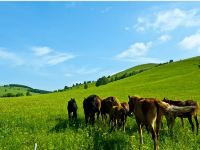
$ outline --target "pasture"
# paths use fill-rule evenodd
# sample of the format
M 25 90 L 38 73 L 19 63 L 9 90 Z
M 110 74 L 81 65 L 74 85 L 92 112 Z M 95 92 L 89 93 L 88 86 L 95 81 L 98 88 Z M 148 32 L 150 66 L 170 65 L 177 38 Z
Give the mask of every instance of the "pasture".
M 0 86 L 0 96 L 2 96 L 7 93 L 14 93 L 12 94 L 23 93 L 25 95 L 26 95 L 27 89 L 28 88 L 16 87 L 8 87 Z
M 98 87 L 91 86 L 87 89 L 77 88 L 63 92 L 40 95 L 36 95 L 28 97 L 6 98 L 0 98 L 0 149 L 25 150 L 34 148 L 34 143 L 37 143 L 39 149 L 67 149 L 84 150 L 93 149 L 97 150 L 106 149 L 112 150 L 119 149 L 124 149 L 126 150 L 139 148 L 139 139 L 135 119 L 128 117 L 125 134 L 122 130 L 111 132 L 107 124 L 103 124 L 86 127 L 84 122 L 83 103 L 84 98 L 92 94 L 96 94 L 103 98 L 110 96 L 116 96 L 121 102 L 128 101 L 128 95 L 139 95 L 143 97 L 152 97 L 162 99 L 165 97 L 172 99 L 182 99 L 180 100 L 192 99 L 200 101 L 200 70 L 198 66 L 200 61 L 200 56 L 192 58 L 155 67 L 139 74 Z M 187 119 L 184 120 L 185 126 L 184 128 L 181 127 L 181 123 L 178 117 L 172 135 L 169 135 L 165 119 L 164 120 L 164 127 L 161 131 L 159 144 L 160 149 L 167 150 L 175 149 L 177 150 L 200 149 L 200 135 L 193 134 Z M 69 128 L 68 124 L 67 103 L 70 98 L 75 98 L 78 106 L 78 122 Z M 153 142 L 151 139 L 151 134 L 148 134 L 145 129 L 143 134 L 144 140 L 143 150 L 149 150 L 153 149 Z

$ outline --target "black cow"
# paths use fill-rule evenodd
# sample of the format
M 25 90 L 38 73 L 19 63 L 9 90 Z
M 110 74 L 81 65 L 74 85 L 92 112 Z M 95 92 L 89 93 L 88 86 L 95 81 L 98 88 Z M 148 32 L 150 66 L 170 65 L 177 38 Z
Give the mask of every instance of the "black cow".
M 71 123 L 77 119 L 77 110 L 78 108 L 76 102 L 74 98 L 70 98 L 72 99 L 68 101 L 68 107 L 67 105 L 68 113 L 69 123 Z

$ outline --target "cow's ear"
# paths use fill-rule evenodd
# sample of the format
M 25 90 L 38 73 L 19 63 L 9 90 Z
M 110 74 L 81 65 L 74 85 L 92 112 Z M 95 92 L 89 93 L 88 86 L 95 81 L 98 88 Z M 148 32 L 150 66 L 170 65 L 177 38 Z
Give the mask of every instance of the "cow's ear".
M 165 98 L 165 96 L 163 100 L 167 100 Z
M 129 100 L 131 98 L 129 94 L 128 96 Z

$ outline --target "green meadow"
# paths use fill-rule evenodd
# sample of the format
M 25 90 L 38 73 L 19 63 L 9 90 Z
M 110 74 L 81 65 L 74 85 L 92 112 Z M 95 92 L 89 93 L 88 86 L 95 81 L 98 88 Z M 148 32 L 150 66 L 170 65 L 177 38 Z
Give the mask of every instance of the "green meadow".
M 84 121 L 84 116 L 82 104 L 84 98 L 92 94 L 96 94 L 103 98 L 110 96 L 115 96 L 121 101 L 128 101 L 128 95 L 138 95 L 142 97 L 152 97 L 160 99 L 164 98 L 185 100 L 192 99 L 200 102 L 200 56 L 192 58 L 170 63 L 157 66 L 150 64 L 150 69 L 135 75 L 97 87 L 92 83 L 87 90 L 82 87 L 76 88 L 62 92 L 38 95 L 10 98 L 0 98 L 0 149 L 11 150 L 21 150 L 34 149 L 34 144 L 37 143 L 37 149 L 40 150 L 46 149 L 71 150 L 104 150 L 120 150 L 139 149 L 139 142 L 137 128 L 134 118 L 128 118 L 125 134 L 122 130 L 113 131 L 111 132 L 107 124 L 100 122 L 99 126 L 96 122 L 94 127 L 90 126 L 86 127 Z M 200 149 L 200 134 L 198 135 L 192 133 L 191 128 L 187 119 L 184 120 L 185 124 L 184 128 L 181 127 L 180 119 L 178 117 L 172 134 L 169 135 L 165 119 L 164 120 L 164 126 L 161 130 L 159 145 L 160 149 L 165 150 L 169 150 L 173 149 L 180 150 L 195 150 Z M 67 106 L 67 102 L 71 97 L 75 98 L 78 105 L 78 119 L 77 123 L 71 126 L 68 125 Z M 145 150 L 149 150 L 153 149 L 153 142 L 150 135 L 144 128 L 143 133 L 144 143 L 141 149 Z M 147 67 L 146 65 L 138 67 L 139 69 Z
M 18 93 L 23 93 L 23 95 L 26 95 L 26 93 L 28 89 L 27 88 L 17 87 L 8 87 L 0 86 L 0 96 L 2 96 L 7 93 L 17 94 Z

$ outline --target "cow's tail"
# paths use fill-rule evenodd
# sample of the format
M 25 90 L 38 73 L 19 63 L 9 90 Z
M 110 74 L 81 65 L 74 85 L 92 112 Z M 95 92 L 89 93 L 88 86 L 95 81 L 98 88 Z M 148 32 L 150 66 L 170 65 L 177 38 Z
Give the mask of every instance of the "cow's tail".
M 180 115 L 186 113 L 194 111 L 196 108 L 196 106 L 178 106 L 170 105 L 167 103 L 160 101 L 156 101 L 158 107 L 165 113 L 172 113 L 176 115 Z

